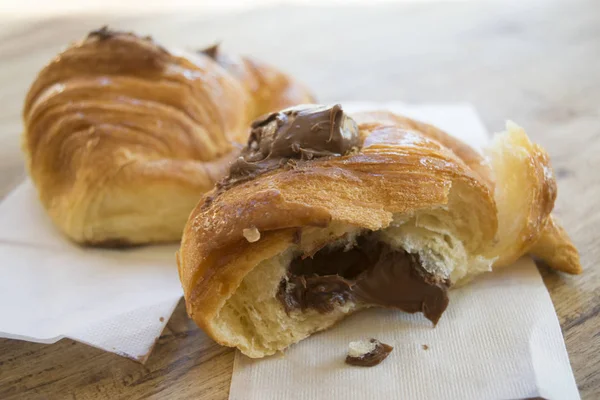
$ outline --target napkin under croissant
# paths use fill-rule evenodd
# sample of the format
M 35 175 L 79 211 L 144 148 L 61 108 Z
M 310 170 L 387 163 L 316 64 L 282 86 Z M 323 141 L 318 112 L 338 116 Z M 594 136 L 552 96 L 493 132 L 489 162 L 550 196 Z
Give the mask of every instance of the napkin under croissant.
M 173 241 L 179 240 L 187 218 L 200 196 L 227 172 L 228 164 L 240 152 L 233 143 L 246 141 L 249 123 L 259 115 L 298 103 L 311 101 L 312 97 L 303 86 L 275 68 L 253 59 L 223 53 L 217 45 L 197 53 L 164 48 L 149 38 L 105 28 L 91 32 L 85 39 L 68 47 L 41 70 L 28 92 L 23 113 L 24 124 L 23 145 L 29 173 L 39 193 L 41 201 L 55 224 L 71 239 L 82 244 L 113 246 Z
M 530 141 L 523 128 L 508 122 L 506 131 L 496 135 L 485 157 L 435 127 L 385 112 L 346 114 L 341 106 L 303 105 L 272 113 L 254 122 L 248 143 L 226 177 L 200 201 L 188 219 L 177 259 L 189 315 L 218 343 L 238 348 L 249 357 L 262 357 L 279 351 L 315 332 L 326 329 L 353 312 L 373 306 L 393 307 L 409 313 L 419 312 L 436 324 L 448 305 L 448 289 L 465 283 L 480 273 L 511 264 L 525 254 L 531 254 L 557 270 L 573 274 L 582 272 L 576 248 L 551 214 L 556 196 L 556 184 L 547 152 Z

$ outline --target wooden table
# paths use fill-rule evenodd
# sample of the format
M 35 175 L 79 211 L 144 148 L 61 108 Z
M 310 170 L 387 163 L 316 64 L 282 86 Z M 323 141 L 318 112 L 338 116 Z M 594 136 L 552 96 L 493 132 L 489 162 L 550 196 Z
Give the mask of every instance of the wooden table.
M 470 2 L 406 2 L 368 6 L 354 5 L 343 8 L 270 6 L 263 9 L 230 14 L 185 13 L 137 17 L 87 16 L 16 20 L 0 16 L 0 166 L 0 195 L 4 194 L 23 177 L 23 162 L 19 151 L 20 111 L 26 90 L 40 67 L 68 42 L 105 23 L 153 36 L 168 45 L 199 47 L 220 39 L 231 49 L 255 55 L 289 71 L 312 87 L 324 103 L 339 100 L 403 100 L 409 102 L 473 102 L 489 130 L 502 130 L 505 118 L 511 118 L 527 128 L 530 136 L 543 145 L 551 155 L 559 186 L 556 212 L 579 247 L 585 271 L 582 276 L 570 277 L 541 269 L 558 314 L 578 386 L 584 399 L 600 398 L 600 243 L 600 140 L 600 12 L 597 1 L 523 2 L 517 5 Z M 0 339 L 0 399 L 68 398 L 89 399 L 184 398 L 227 399 L 234 352 L 216 345 L 189 321 L 180 303 L 146 366 L 66 339 L 50 346 Z

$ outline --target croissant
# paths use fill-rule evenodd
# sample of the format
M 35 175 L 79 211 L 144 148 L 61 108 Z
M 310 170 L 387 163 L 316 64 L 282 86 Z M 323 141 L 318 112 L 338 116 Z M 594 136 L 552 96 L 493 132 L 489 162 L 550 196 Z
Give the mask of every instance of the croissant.
M 340 106 L 303 105 L 272 113 L 255 121 L 246 148 L 232 165 L 228 176 L 203 198 L 190 215 L 177 257 L 188 313 L 219 344 L 236 347 L 249 357 L 262 357 L 280 351 L 315 332 L 326 329 L 354 311 L 374 306 L 392 307 L 410 313 L 421 312 L 435 325 L 448 305 L 447 290 L 491 269 L 506 266 L 528 252 L 542 259 L 551 267 L 574 275 L 581 272 L 578 253 L 565 232 L 551 216 L 557 189 L 548 157 L 542 148 L 530 142 L 523 129 L 510 122 L 506 132 L 496 136 L 489 151 L 490 163 L 462 142 L 431 126 L 385 112 L 346 115 Z
M 198 53 L 167 50 L 147 38 L 105 28 L 90 33 L 84 40 L 69 47 L 43 68 L 28 92 L 23 111 L 24 126 L 23 145 L 29 173 L 39 193 L 41 202 L 56 225 L 71 239 L 82 244 L 110 246 L 174 241 L 179 240 L 188 215 L 203 193 L 209 190 L 227 171 L 228 165 L 236 156 L 247 135 L 250 122 L 259 115 L 291 105 L 311 101 L 312 97 L 304 87 L 276 69 L 252 59 L 227 55 L 214 46 Z

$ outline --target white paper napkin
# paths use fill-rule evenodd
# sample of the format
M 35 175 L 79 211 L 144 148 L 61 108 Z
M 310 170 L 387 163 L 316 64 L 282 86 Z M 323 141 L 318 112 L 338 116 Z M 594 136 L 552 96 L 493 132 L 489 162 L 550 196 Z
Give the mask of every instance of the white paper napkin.
M 52 343 L 66 337 L 115 353 L 144 362 L 182 295 L 175 262 L 176 245 L 143 247 L 126 250 L 86 249 L 73 244 L 58 232 L 41 206 L 32 183 L 27 179 L 0 204 L 0 336 L 43 343 Z
M 422 315 L 412 315 L 393 310 L 373 309 L 364 311 L 350 317 L 332 329 L 315 335 L 293 346 L 281 355 L 254 361 L 237 352 L 230 392 L 230 400 L 252 400 L 299 399 L 303 400 L 424 399 L 520 399 L 540 396 L 547 399 L 580 399 L 571 369 L 558 321 L 550 298 L 537 269 L 530 259 L 524 258 L 511 267 L 484 275 L 467 286 L 451 291 L 449 307 L 435 329 Z M 408 107 L 396 103 L 378 104 L 361 103 L 343 108 L 350 110 L 384 108 L 432 123 L 478 148 L 487 142 L 487 135 L 473 108 L 469 106 L 441 107 L 434 106 Z M 392 345 L 395 349 L 381 365 L 371 368 L 352 367 L 344 363 L 348 342 L 372 337 Z

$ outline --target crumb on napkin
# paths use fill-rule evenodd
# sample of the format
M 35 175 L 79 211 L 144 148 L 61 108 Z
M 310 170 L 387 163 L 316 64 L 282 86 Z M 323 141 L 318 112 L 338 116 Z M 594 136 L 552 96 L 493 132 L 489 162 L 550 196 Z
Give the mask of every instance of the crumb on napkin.
M 393 347 L 387 344 L 381 342 L 376 339 L 372 338 L 373 339 L 350 342 L 347 356 L 345 362 L 350 365 L 369 367 L 377 365 L 383 361 L 392 352 Z

